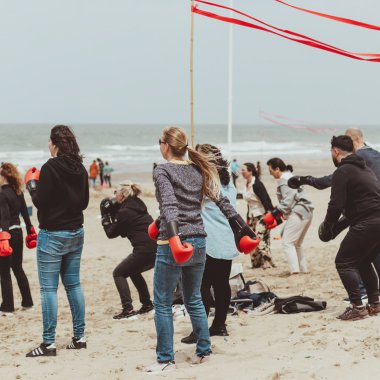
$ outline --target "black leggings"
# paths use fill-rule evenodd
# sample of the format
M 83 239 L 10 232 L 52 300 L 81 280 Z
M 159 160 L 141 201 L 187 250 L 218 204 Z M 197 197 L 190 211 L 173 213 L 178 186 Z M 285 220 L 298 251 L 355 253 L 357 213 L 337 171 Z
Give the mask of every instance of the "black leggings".
M 370 220 L 361 222 L 352 226 L 343 240 L 341 244 L 335 260 L 336 268 L 343 284 L 347 292 L 352 303 L 358 306 L 362 304 L 361 296 L 358 282 L 362 279 L 367 292 L 369 303 L 374 303 L 379 301 L 379 281 L 375 270 L 372 263 L 380 251 L 380 220 Z
M 0 271 L 1 281 L 2 297 L 3 301 L 0 307 L 1 311 L 14 312 L 14 303 L 12 281 L 10 273 L 10 269 L 12 269 L 17 281 L 20 291 L 22 299 L 21 305 L 24 307 L 29 307 L 33 306 L 33 302 L 31 294 L 28 280 L 22 266 L 23 258 L 23 234 L 21 229 L 14 229 L 10 231 L 11 237 L 9 242 L 14 252 L 10 256 L 4 257 L 0 257 Z
M 120 296 L 123 310 L 128 311 L 133 310 L 131 294 L 129 286 L 128 287 L 127 277 L 130 277 L 138 292 L 140 301 L 142 305 L 148 305 L 152 303 L 146 282 L 141 274 L 143 272 L 152 269 L 155 263 L 155 252 L 143 253 L 139 253 L 133 252 L 116 267 L 113 272 L 114 281 Z
M 229 282 L 229 278 L 232 264 L 232 260 L 215 259 L 210 256 L 206 255 L 206 263 L 201 286 L 202 300 L 204 304 L 207 316 L 209 313 L 210 308 L 214 303 L 215 307 L 215 315 L 212 327 L 217 329 L 224 327 L 230 302 L 231 294 L 231 290 Z M 215 303 L 211 293 L 211 288 L 212 286 L 214 291 Z

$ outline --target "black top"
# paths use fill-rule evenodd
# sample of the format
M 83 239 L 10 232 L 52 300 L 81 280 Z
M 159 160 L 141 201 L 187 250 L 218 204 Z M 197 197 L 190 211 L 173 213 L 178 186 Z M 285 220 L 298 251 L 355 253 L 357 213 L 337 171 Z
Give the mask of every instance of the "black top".
M 89 200 L 89 189 L 87 172 L 83 165 L 66 157 L 59 156 L 50 159 L 42 166 L 39 181 L 37 186 L 37 190 L 31 193 L 32 200 L 38 211 L 39 228 L 52 231 L 71 230 L 82 227 L 84 219 L 83 216 L 83 210 L 87 208 Z
M 147 210 L 145 203 L 138 197 L 129 196 L 126 200 L 125 199 L 115 214 L 113 223 L 103 227 L 108 238 L 114 238 L 119 236 L 123 237 L 127 237 L 130 241 L 134 249 L 134 252 L 149 253 L 156 253 L 156 242 L 151 239 L 148 234 L 148 227 L 153 221 Z
M 1 223 L 1 227 L 3 231 L 8 231 L 10 226 L 16 225 L 20 225 L 20 219 L 19 215 L 21 214 L 23 218 L 26 225 L 27 233 L 30 233 L 30 229 L 32 225 L 29 216 L 25 200 L 23 193 L 17 195 L 14 189 L 8 184 L 2 186 L 1 193 L 0 205 Z
M 332 180 L 331 195 L 326 216 L 327 222 L 336 223 L 343 212 L 351 225 L 363 220 L 376 219 L 380 218 L 380 185 L 373 171 L 366 166 L 364 159 L 355 154 L 352 154 L 341 160 L 338 168 L 333 174 Z

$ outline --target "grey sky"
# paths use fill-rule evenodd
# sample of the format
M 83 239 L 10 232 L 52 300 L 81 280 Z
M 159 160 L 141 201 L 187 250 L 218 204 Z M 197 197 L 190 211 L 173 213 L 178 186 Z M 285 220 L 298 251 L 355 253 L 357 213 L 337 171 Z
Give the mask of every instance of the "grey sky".
M 0 0 L 0 44 L 1 48 L 0 73 L 0 123 L 54 123 L 59 122 L 82 123 L 189 123 L 189 44 L 190 22 L 189 0 Z M 235 26 L 234 39 L 234 123 L 259 123 L 259 110 L 317 122 L 376 124 L 380 121 L 380 110 L 378 94 L 380 86 L 380 63 L 359 62 L 293 43 L 262 32 Z M 227 59 L 228 25 L 195 14 L 195 123 L 225 123 L 227 119 Z M 351 27 L 295 11 L 269 0 L 235 0 L 235 7 L 281 27 L 295 30 L 348 50 L 380 53 L 380 32 Z M 293 4 L 380 25 L 380 4 L 378 0 L 326 0 L 310 1 L 293 0 Z M 215 0 L 226 4 L 228 0 Z

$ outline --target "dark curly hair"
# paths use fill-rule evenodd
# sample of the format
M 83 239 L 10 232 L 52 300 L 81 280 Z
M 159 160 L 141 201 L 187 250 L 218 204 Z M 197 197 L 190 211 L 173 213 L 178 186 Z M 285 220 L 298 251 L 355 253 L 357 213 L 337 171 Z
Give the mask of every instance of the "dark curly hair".
M 196 151 L 203 153 L 207 155 L 212 154 L 215 158 L 214 162 L 217 168 L 217 169 L 221 183 L 223 186 L 227 186 L 229 184 L 230 180 L 230 175 L 228 170 L 229 164 L 229 162 L 225 159 L 222 156 L 220 149 L 210 144 L 197 144 L 195 148 Z
M 23 185 L 22 179 L 15 165 L 5 162 L 6 163 L 1 163 L 1 166 L 0 173 L 7 181 L 16 193 L 18 195 L 22 194 L 22 183 Z
M 53 144 L 57 146 L 58 150 L 57 156 L 66 157 L 74 161 L 82 163 L 83 161 L 83 155 L 80 154 L 80 149 L 77 143 L 76 138 L 71 128 L 67 126 L 63 125 L 55 125 L 51 130 L 50 138 Z

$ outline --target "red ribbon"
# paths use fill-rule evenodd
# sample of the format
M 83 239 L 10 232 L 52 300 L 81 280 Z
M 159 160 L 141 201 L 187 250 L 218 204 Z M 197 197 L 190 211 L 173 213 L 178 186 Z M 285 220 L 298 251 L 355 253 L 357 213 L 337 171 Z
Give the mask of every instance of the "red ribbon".
M 370 24 L 350 19 L 340 17 L 322 13 L 303 8 L 292 5 L 280 0 L 274 0 L 277 2 L 285 5 L 292 8 L 305 12 L 322 17 L 334 20 L 340 22 L 349 24 L 365 28 L 376 30 L 380 30 L 380 26 Z
M 292 31 L 275 27 L 247 14 L 232 8 L 211 2 L 200 0 L 196 0 L 197 3 L 201 3 L 215 7 L 225 9 L 241 15 L 264 25 L 274 30 L 269 29 L 252 23 L 235 18 L 222 16 L 220 15 L 199 9 L 197 4 L 192 8 L 192 12 L 211 18 L 230 23 L 264 31 L 298 43 L 310 46 L 319 49 L 327 51 L 354 59 L 358 60 L 374 62 L 380 62 L 380 54 L 362 53 L 352 53 L 309 37 Z M 300 38 L 295 38 L 284 35 L 286 34 Z M 363 56 L 376 57 L 374 58 L 363 58 Z

